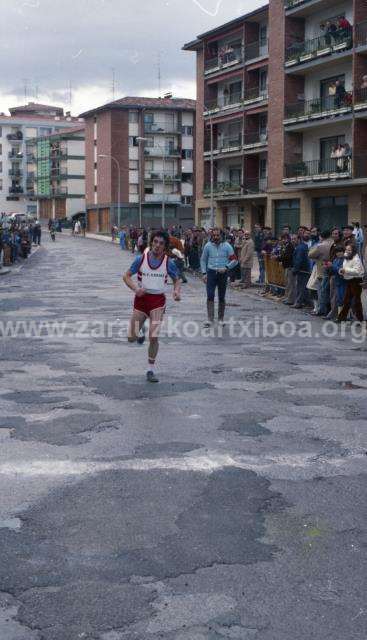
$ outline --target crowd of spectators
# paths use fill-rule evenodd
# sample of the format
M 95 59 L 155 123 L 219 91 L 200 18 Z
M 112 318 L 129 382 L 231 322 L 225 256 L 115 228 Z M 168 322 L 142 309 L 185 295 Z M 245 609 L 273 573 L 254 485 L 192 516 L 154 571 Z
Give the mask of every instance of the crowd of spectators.
M 41 242 L 42 230 L 39 220 L 18 216 L 10 217 L 3 213 L 0 216 L 0 268 L 3 266 L 9 266 L 19 261 L 27 258 L 31 252 L 32 248 L 32 243 L 38 246 Z

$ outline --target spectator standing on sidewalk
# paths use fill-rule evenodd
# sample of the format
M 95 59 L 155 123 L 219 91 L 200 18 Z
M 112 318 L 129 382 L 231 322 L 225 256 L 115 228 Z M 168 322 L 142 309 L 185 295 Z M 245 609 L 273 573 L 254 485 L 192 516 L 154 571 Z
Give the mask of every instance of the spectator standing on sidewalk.
M 294 250 L 293 259 L 293 273 L 296 277 L 296 300 L 293 306 L 294 308 L 299 309 L 307 305 L 309 300 L 306 286 L 310 275 L 310 264 L 308 256 L 308 245 L 303 236 L 297 238 L 297 242 Z
M 262 254 L 262 249 L 264 238 L 264 234 L 260 224 L 256 223 L 254 226 L 253 238 L 255 251 L 258 259 L 259 267 L 259 278 L 257 281 L 258 284 L 264 284 L 265 278 L 265 269 L 264 258 Z
M 253 267 L 254 259 L 255 247 L 254 242 L 249 231 L 245 229 L 241 250 L 239 256 L 241 272 L 241 288 L 250 288 L 252 283 L 251 278 L 251 271 Z
M 361 322 L 363 321 L 363 309 L 361 299 L 362 288 L 361 284 L 365 271 L 357 250 L 356 244 L 348 244 L 345 248 L 344 259 L 342 268 L 339 270 L 339 274 L 346 280 L 346 289 L 342 308 L 338 316 L 338 323 L 347 320 L 350 308 L 352 307 L 357 320 Z
M 317 291 L 318 293 L 318 307 L 317 311 L 310 312 L 314 315 L 323 316 L 327 316 L 330 310 L 330 297 L 329 274 L 326 263 L 329 263 L 330 259 L 330 250 L 334 240 L 331 237 L 330 231 L 327 230 L 320 233 L 320 242 L 309 250 L 309 258 L 316 262 Z
M 293 258 L 295 247 L 297 243 L 297 235 L 293 234 L 291 236 L 285 235 L 282 242 L 278 259 L 284 268 L 286 284 L 285 291 L 285 299 L 283 300 L 283 304 L 290 305 L 294 305 L 296 296 L 296 277 L 293 272 Z

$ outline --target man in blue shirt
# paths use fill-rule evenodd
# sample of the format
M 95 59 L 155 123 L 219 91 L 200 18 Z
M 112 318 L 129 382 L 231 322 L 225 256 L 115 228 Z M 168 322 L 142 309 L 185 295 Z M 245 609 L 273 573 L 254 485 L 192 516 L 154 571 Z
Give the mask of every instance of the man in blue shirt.
M 218 287 L 218 297 L 219 301 L 218 310 L 218 319 L 220 324 L 224 324 L 225 300 L 228 276 L 228 271 L 236 266 L 237 260 L 234 250 L 230 243 L 223 240 L 221 230 L 215 227 L 211 233 L 211 239 L 205 246 L 201 258 L 201 268 L 203 276 L 203 280 L 207 288 L 207 307 L 208 319 L 204 326 L 210 327 L 214 321 L 214 311 L 215 291 Z

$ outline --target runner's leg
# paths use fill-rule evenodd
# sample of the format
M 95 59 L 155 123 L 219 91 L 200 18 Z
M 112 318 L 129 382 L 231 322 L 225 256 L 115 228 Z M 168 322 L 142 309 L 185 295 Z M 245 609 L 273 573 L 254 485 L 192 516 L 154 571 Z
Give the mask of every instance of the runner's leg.
M 133 313 L 131 317 L 128 333 L 128 342 L 136 342 L 138 338 L 139 333 L 147 317 L 145 313 L 141 311 L 134 309 Z
M 148 368 L 147 379 L 152 382 L 159 382 L 155 375 L 154 368 L 159 348 L 159 335 L 164 313 L 164 308 L 159 308 L 151 311 L 150 315 L 149 338 L 148 361 Z

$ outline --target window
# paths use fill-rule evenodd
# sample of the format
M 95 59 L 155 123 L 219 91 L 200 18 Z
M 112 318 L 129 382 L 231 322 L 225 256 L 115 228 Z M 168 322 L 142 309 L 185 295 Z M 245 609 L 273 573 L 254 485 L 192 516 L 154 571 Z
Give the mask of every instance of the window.
M 0 155 L 2 155 L 2 144 L 0 144 Z
M 147 136 L 147 139 L 145 143 L 146 147 L 154 148 L 154 137 L 152 136 Z
M 138 194 L 138 185 L 136 184 L 129 184 L 129 193 L 132 194 Z
M 2 128 L 0 125 L 0 137 L 2 137 Z
M 52 129 L 50 128 L 44 127 L 40 127 L 40 128 L 39 132 L 40 136 L 44 136 L 49 135 L 52 133 Z
M 137 136 L 129 136 L 129 146 L 138 146 Z
M 132 170 L 138 170 L 139 168 L 139 161 L 137 160 L 129 160 L 129 169 Z
M 148 125 L 152 125 L 154 122 L 154 114 L 152 113 L 145 113 L 144 116 L 144 124 L 150 126 Z
M 192 205 L 193 201 L 193 197 L 191 196 L 182 196 L 182 204 L 185 205 Z
M 259 84 L 260 92 L 261 94 L 265 94 L 267 91 L 267 71 L 266 69 L 262 69 L 260 70 L 259 79 Z
M 241 179 L 242 171 L 240 167 L 230 167 L 229 170 L 229 180 L 231 184 L 240 185 L 241 183 Z
M 3 187 L 3 182 L 1 178 L 0 179 L 0 191 L 2 191 Z
M 242 94 L 242 83 L 241 81 L 237 81 L 232 83 L 229 85 L 229 104 L 232 104 L 240 101 Z
M 97 185 L 95 185 L 94 187 L 94 191 L 96 194 L 97 190 Z
M 192 184 L 193 174 L 191 173 L 182 173 L 182 182 Z
M 153 186 L 145 186 L 145 194 L 149 195 L 152 194 L 153 194 Z
M 138 123 L 139 116 L 138 111 L 129 111 L 129 123 Z
M 97 162 L 94 162 L 94 169 L 97 169 Z
M 192 136 L 193 134 L 193 127 L 191 126 L 182 126 L 182 133 L 183 135 Z
M 266 24 L 260 26 L 260 46 L 263 46 L 267 44 L 267 26 Z
M 266 158 L 260 158 L 259 163 L 259 175 L 260 179 L 265 179 L 267 176 L 267 162 Z
M 193 150 L 182 150 L 182 159 L 187 159 L 185 160 L 192 159 L 193 159 Z
M 0 162 L 0 173 L 2 173 L 3 169 L 3 165 L 2 167 L 3 164 L 1 160 Z

